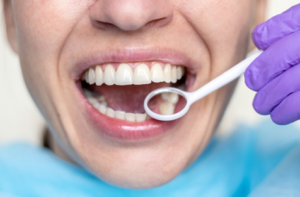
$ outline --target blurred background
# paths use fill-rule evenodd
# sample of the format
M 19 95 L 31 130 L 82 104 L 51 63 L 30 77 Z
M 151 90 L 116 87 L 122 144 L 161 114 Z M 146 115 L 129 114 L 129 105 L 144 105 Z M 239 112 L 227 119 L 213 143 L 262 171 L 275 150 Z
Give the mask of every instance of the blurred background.
M 9 47 L 5 37 L 5 31 L 3 17 L 1 13 L 0 24 L 0 104 L 0 145 L 1 145 L 15 141 L 25 141 L 36 144 L 40 144 L 41 134 L 44 127 L 44 122 L 39 112 L 30 97 L 24 84 L 17 56 L 13 53 Z M 237 124 L 245 124 L 250 125 L 259 124 L 260 122 L 269 118 L 268 116 L 263 117 L 255 113 L 252 107 L 252 100 L 255 94 L 244 85 L 244 78 L 241 78 L 223 119 L 219 127 L 218 132 L 219 135 L 225 135 L 232 131 Z M 299 0 L 269 0 L 269 3 L 267 13 L 267 18 L 269 18 L 284 11 L 293 5 L 299 3 Z M 300 123 L 295 123 L 295 125 L 300 127 Z M 2 11 L 2 5 L 1 3 L 0 8 Z

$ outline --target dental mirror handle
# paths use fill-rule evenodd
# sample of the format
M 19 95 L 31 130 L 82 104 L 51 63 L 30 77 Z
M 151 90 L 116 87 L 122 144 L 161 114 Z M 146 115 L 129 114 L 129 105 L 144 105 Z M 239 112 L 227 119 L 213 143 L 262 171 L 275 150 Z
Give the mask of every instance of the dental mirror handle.
M 253 54 L 230 69 L 203 86 L 196 91 L 189 93 L 189 100 L 188 98 L 189 105 L 193 104 L 196 101 L 202 98 L 220 88 L 236 79 L 242 75 L 246 70 L 251 63 L 259 56 L 264 52 L 260 50 Z
M 162 88 L 155 90 L 148 94 L 144 101 L 144 108 L 147 114 L 153 118 L 158 120 L 165 121 L 171 121 L 179 118 L 185 115 L 189 109 L 192 104 L 197 101 L 218 89 L 222 87 L 236 79 L 242 75 L 246 70 L 251 63 L 259 56 L 264 52 L 262 51 L 257 51 L 252 55 L 231 68 L 222 74 L 203 86 L 197 90 L 193 92 L 186 92 L 176 88 L 168 87 Z M 186 99 L 186 104 L 184 108 L 180 111 L 174 114 L 170 115 L 161 115 L 156 113 L 149 109 L 148 104 L 151 98 L 152 98 L 156 95 L 160 94 L 165 92 L 172 92 L 178 94 L 182 96 Z

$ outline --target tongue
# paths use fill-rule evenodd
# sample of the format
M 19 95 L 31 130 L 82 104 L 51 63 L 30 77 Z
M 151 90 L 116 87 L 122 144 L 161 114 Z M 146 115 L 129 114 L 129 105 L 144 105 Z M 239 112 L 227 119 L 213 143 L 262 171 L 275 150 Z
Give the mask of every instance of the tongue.
M 109 86 L 105 85 L 99 86 L 94 85 L 91 87 L 93 91 L 97 92 L 104 96 L 108 106 L 116 111 L 122 111 L 134 113 L 145 113 L 143 105 L 144 100 L 149 93 L 154 90 L 158 88 L 164 87 L 168 87 L 171 85 L 167 83 L 150 83 L 152 84 L 144 85 L 140 85 L 118 86 Z

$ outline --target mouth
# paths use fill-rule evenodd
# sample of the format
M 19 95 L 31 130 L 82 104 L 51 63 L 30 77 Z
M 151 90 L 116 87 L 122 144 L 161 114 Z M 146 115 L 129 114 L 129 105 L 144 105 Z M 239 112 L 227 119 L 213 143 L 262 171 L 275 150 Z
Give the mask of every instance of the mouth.
M 173 86 L 181 89 L 185 89 L 184 78 L 185 71 L 184 67 L 164 63 L 152 62 L 146 63 L 133 63 L 109 64 L 101 66 L 98 65 L 85 71 L 81 83 L 84 95 L 89 102 L 101 113 L 111 118 L 114 118 L 131 122 L 141 122 L 151 119 L 144 111 L 143 102 L 148 93 L 158 88 Z M 165 115 L 169 115 L 174 113 L 179 100 L 178 95 L 173 93 L 165 93 L 151 102 L 150 105 L 153 111 Z
M 165 122 L 154 120 L 146 114 L 143 106 L 144 100 L 149 93 L 154 90 L 163 87 L 175 87 L 184 90 L 188 90 L 191 85 L 192 75 L 188 73 L 185 65 L 173 64 L 168 62 L 158 61 L 147 61 L 143 62 L 123 62 L 99 64 L 90 66 L 81 73 L 77 84 L 78 84 L 81 95 L 85 102 L 85 106 L 88 116 L 97 130 L 111 137 L 123 140 L 139 140 L 147 138 L 152 138 L 161 134 L 170 129 L 178 121 Z M 149 107 L 155 112 L 160 114 L 169 115 L 175 113 L 182 103 L 181 98 L 176 94 L 168 93 L 157 97 L 149 102 Z

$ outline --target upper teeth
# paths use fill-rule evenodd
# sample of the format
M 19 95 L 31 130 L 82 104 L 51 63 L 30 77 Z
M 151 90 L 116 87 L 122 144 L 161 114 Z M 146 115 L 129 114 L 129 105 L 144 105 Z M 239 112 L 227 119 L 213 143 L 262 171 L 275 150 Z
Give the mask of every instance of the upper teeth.
M 163 65 L 159 63 L 154 63 L 150 70 L 147 64 L 143 63 L 138 63 L 134 70 L 132 68 L 129 64 L 125 63 L 121 63 L 117 68 L 116 72 L 114 68 L 111 64 L 106 65 L 104 69 L 100 66 L 96 66 L 96 68 L 91 68 L 85 72 L 83 78 L 87 83 L 91 84 L 95 84 L 98 86 L 102 85 L 103 83 L 107 85 L 133 85 L 150 84 L 152 81 L 157 83 L 159 82 L 176 83 L 180 79 L 181 79 L 184 74 L 184 68 L 180 66 L 172 66 L 168 64 Z

